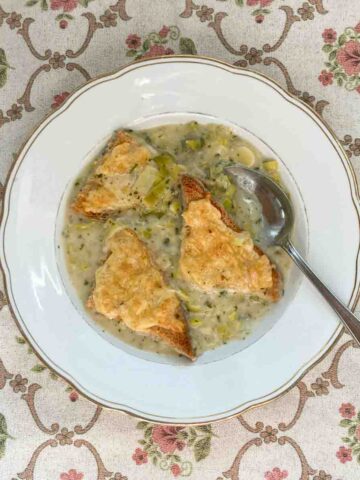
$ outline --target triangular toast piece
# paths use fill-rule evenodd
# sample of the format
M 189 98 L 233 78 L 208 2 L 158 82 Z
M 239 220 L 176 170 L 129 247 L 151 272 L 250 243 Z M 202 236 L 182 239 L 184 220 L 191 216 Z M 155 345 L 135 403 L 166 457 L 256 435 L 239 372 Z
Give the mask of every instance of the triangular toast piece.
M 118 131 L 109 144 L 99 164 L 76 197 L 71 206 L 74 211 L 87 217 L 100 219 L 125 210 L 136 207 L 141 204 L 141 197 L 133 187 L 138 174 L 146 165 L 150 159 L 151 155 L 149 149 L 142 145 L 133 137 L 126 132 Z M 136 174 L 132 173 L 136 170 Z
M 96 273 L 96 282 L 95 287 L 87 303 L 87 307 L 109 318 L 124 322 L 133 331 L 149 335 L 165 342 L 178 352 L 192 359 L 195 358 L 190 339 L 184 314 L 179 300 L 174 291 L 167 286 L 160 270 L 154 263 L 146 246 L 138 237 L 133 230 L 127 228 L 116 231 L 107 241 L 106 245 L 108 256 L 103 265 L 99 267 Z
M 206 189 L 202 182 L 193 177 L 184 175 L 181 182 L 183 199 L 185 210 L 183 214 L 184 221 L 182 242 L 179 266 L 184 280 L 190 282 L 198 288 L 207 291 L 214 289 L 227 289 L 246 294 L 254 294 L 259 295 L 273 302 L 278 301 L 282 294 L 282 281 L 280 273 L 262 250 L 253 243 L 249 234 L 241 230 L 222 206 L 212 199 L 210 192 Z

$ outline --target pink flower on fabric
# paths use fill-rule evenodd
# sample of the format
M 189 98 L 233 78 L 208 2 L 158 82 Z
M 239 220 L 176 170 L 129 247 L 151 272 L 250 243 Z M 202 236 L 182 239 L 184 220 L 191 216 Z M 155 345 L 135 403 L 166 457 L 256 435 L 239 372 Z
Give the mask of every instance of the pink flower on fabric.
M 355 433 L 355 437 L 359 442 L 360 440 L 360 426 L 359 424 L 356 428 Z
M 321 82 L 323 86 L 331 85 L 333 82 L 333 73 L 325 70 L 322 70 L 322 71 L 318 78 L 320 82 Z
M 60 94 L 58 94 L 54 96 L 54 101 L 51 106 L 54 109 L 60 106 L 70 94 L 69 92 L 63 92 Z
M 179 427 L 168 425 L 163 426 L 159 425 L 153 428 L 152 433 L 152 437 L 153 441 L 159 445 L 160 449 L 163 453 L 168 453 L 173 454 L 176 449 L 181 450 L 185 447 L 185 443 L 178 438 L 178 433 L 185 427 Z
M 78 472 L 74 469 L 70 469 L 67 473 L 61 473 L 60 478 L 60 480 L 82 480 L 84 476 L 84 474 L 80 472 Z
M 74 390 L 70 392 L 69 397 L 70 401 L 74 402 L 78 400 L 79 396 L 78 392 L 77 392 Z
M 339 409 L 339 411 L 342 417 L 348 419 L 350 419 L 355 416 L 355 406 L 350 403 L 342 403 L 342 404 Z
M 78 1 L 79 0 L 51 0 L 51 8 L 52 10 L 56 10 L 63 9 L 64 12 L 69 12 L 73 10 L 77 7 Z
M 322 36 L 323 38 L 325 43 L 331 44 L 335 42 L 337 37 L 337 35 L 336 31 L 331 28 L 327 29 L 326 28 L 322 34 Z
M 138 35 L 134 34 L 129 34 L 126 40 L 127 47 L 131 49 L 136 49 L 140 47 L 141 43 L 141 39 Z
M 352 452 L 351 448 L 347 448 L 343 446 L 341 446 L 338 451 L 337 450 L 336 456 L 340 461 L 340 462 L 344 464 L 349 461 L 352 461 Z
M 271 471 L 267 471 L 264 476 L 265 480 L 283 480 L 287 478 L 288 476 L 288 471 L 284 470 L 280 470 L 280 468 L 276 467 Z
M 174 476 L 175 477 L 179 476 L 181 473 L 181 469 L 179 465 L 177 464 L 173 464 L 170 469 L 171 471 Z
M 165 38 L 168 34 L 170 30 L 170 28 L 169 27 L 164 25 L 159 32 L 159 36 L 162 38 Z
M 138 465 L 144 464 L 148 462 L 148 453 L 143 450 L 139 448 L 136 448 L 136 449 L 133 455 L 132 454 L 132 458 L 135 462 L 137 466 Z
M 247 0 L 247 5 L 250 6 L 254 6 L 258 4 L 259 0 Z
M 344 45 L 344 47 L 339 50 L 337 54 L 337 60 L 338 62 L 349 76 L 359 74 L 360 72 L 360 43 L 357 41 L 350 41 Z
M 269 6 L 272 2 L 274 0 L 260 0 L 260 6 L 263 7 Z
M 166 48 L 162 45 L 152 45 L 149 49 L 143 56 L 144 58 L 148 57 L 152 57 L 165 55 L 169 55 L 174 53 L 174 51 L 173 50 L 169 48 L 165 49 Z

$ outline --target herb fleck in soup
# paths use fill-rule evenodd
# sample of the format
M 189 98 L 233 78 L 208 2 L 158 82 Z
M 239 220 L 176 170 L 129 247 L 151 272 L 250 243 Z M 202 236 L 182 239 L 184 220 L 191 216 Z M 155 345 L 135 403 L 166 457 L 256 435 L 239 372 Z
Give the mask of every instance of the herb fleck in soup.
M 173 289 L 181 300 L 188 324 L 193 348 L 197 355 L 235 339 L 244 339 L 272 306 L 272 302 L 258 295 L 245 295 L 224 289 L 205 292 L 184 281 L 179 271 L 179 258 L 181 243 L 182 219 L 182 201 L 180 187 L 181 174 L 190 175 L 202 181 L 215 200 L 222 205 L 239 226 L 250 233 L 255 243 L 258 243 L 262 220 L 259 206 L 254 200 L 239 194 L 224 170 L 228 166 L 239 163 L 251 168 L 261 170 L 276 181 L 281 182 L 276 160 L 266 158 L 252 145 L 233 133 L 228 127 L 211 124 L 205 125 L 192 122 L 187 124 L 165 125 L 150 129 L 131 132 L 132 136 L 152 150 L 152 158 L 146 168 L 140 171 L 135 167 L 130 173 L 140 193 L 146 189 L 147 207 L 133 208 L 101 220 L 87 218 L 73 212 L 69 205 L 102 160 L 101 155 L 86 167 L 74 183 L 66 216 L 63 234 L 68 269 L 71 280 L 84 305 L 94 288 L 96 271 L 105 261 L 104 244 L 107 238 L 119 228 L 130 227 L 146 245 L 157 265 L 162 271 L 167 284 Z M 147 336 L 133 332 L 123 323 L 89 311 L 94 320 L 104 329 L 124 341 L 140 349 L 169 354 L 174 352 L 163 343 Z M 288 268 L 288 259 L 281 249 L 273 247 L 265 251 L 284 276 Z

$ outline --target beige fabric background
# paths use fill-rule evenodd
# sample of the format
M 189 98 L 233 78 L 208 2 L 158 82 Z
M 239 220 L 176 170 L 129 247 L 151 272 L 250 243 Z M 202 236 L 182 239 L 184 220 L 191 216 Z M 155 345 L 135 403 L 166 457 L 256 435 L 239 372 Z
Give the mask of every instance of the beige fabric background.
M 0 181 L 4 184 L 7 173 L 22 143 L 44 115 L 61 103 L 72 90 L 91 77 L 110 71 L 137 57 L 176 52 L 208 55 L 267 74 L 314 107 L 334 129 L 358 172 L 360 163 L 360 2 L 352 0 L 206 0 L 202 3 L 188 0 L 0 0 Z M 82 398 L 40 362 L 21 336 L 9 312 L 5 296 L 0 294 L 0 480 L 119 480 L 168 479 L 185 476 L 195 480 L 239 479 L 244 480 L 355 480 L 360 478 L 360 352 L 345 334 L 321 362 L 317 365 L 282 398 L 223 423 L 197 429 L 149 425 L 123 414 L 102 409 Z

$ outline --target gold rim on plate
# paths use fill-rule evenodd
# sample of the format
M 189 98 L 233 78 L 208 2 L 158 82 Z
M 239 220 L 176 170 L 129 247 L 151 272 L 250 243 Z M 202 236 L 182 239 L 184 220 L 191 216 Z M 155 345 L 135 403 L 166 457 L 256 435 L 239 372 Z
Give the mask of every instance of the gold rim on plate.
M 29 148 L 47 125 L 69 108 L 78 92 L 83 89 L 78 97 L 96 85 L 119 78 L 127 73 L 146 66 L 170 63 L 173 59 L 177 63 L 186 63 L 206 65 L 222 69 L 230 73 L 248 76 L 264 83 L 271 87 L 287 101 L 299 108 L 316 122 L 335 149 L 343 165 L 349 181 L 351 196 L 358 219 L 358 225 L 360 230 L 360 219 L 359 206 L 360 198 L 358 181 L 352 165 L 342 145 L 331 128 L 323 118 L 307 104 L 302 100 L 284 90 L 280 84 L 263 74 L 250 71 L 210 57 L 185 55 L 172 55 L 167 57 L 142 59 L 126 65 L 110 73 L 100 75 L 77 87 L 66 100 L 62 106 L 54 112 L 49 112 L 31 133 L 28 138 L 21 146 L 17 159 L 11 167 L 6 178 L 1 217 L 2 251 L 6 265 L 4 241 L 5 228 L 10 209 L 9 200 L 13 180 L 10 183 L 11 175 L 15 175 Z M 33 348 L 39 359 L 51 370 L 55 370 L 59 376 L 90 401 L 103 408 L 120 411 L 129 415 L 149 421 L 149 417 L 156 418 L 156 423 L 191 424 L 207 424 L 225 420 L 266 404 L 287 394 L 295 385 L 299 381 L 329 353 L 338 341 L 344 330 L 340 324 L 326 343 L 315 356 L 299 368 L 291 378 L 283 385 L 266 395 L 272 398 L 258 398 L 237 406 L 228 411 L 217 413 L 216 417 L 222 416 L 222 418 L 209 418 L 213 415 L 208 415 L 209 420 L 186 422 L 182 422 L 144 412 L 133 413 L 128 406 L 110 406 L 102 399 L 95 399 L 69 374 L 65 372 L 57 365 L 51 366 L 52 360 L 46 361 L 47 356 L 32 337 L 30 333 L 26 333 L 15 313 L 11 300 L 16 305 L 14 297 L 9 295 L 11 288 L 10 272 L 7 266 L 8 276 L 2 263 L 0 267 L 4 277 L 4 287 L 9 303 L 9 309 L 20 331 Z M 354 284 L 349 303 L 353 311 L 360 297 L 360 285 L 358 285 L 358 266 L 360 250 L 359 244 L 356 261 Z M 50 122 L 46 121 L 52 117 Z

